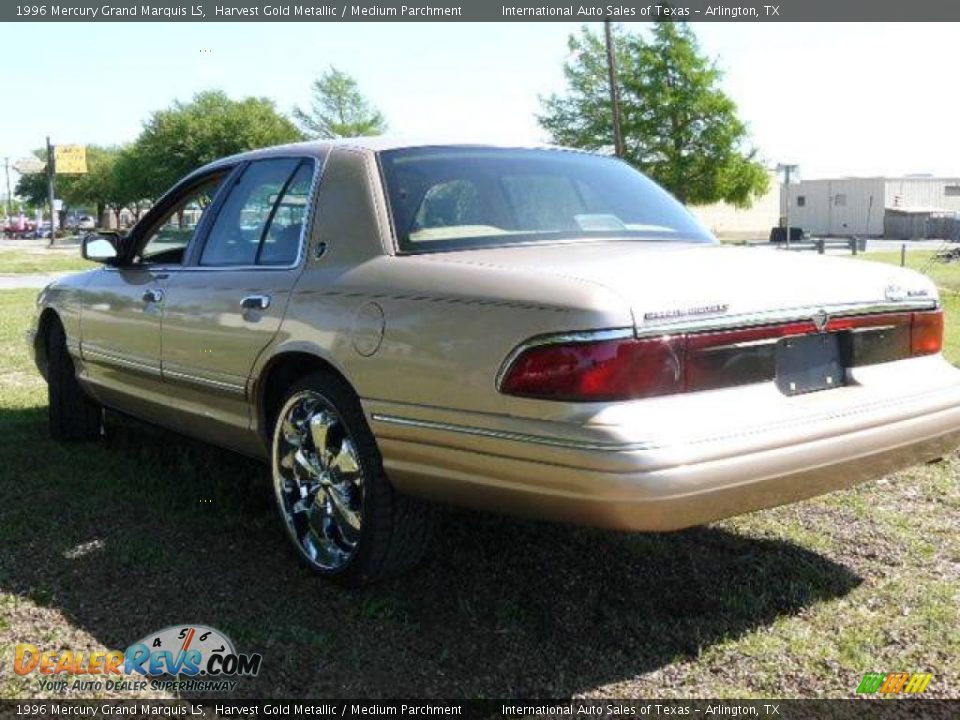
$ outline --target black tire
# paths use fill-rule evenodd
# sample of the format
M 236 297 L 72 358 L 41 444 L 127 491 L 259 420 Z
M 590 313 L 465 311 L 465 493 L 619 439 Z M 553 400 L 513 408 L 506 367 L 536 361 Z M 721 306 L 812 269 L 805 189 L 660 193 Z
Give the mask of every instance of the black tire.
M 58 441 L 93 441 L 101 437 L 103 411 L 101 406 L 84 392 L 76 378 L 75 366 L 67 350 L 65 332 L 59 320 L 53 320 L 46 335 L 46 341 L 49 425 L 51 437 Z
M 314 572 L 343 585 L 355 587 L 402 574 L 414 568 L 425 556 L 431 538 L 435 511 L 430 504 L 397 492 L 386 474 L 379 449 L 354 392 L 342 379 L 328 372 L 318 372 L 305 377 L 288 390 L 275 420 L 271 441 L 271 467 L 276 501 L 284 526 L 301 562 Z M 324 567 L 310 558 L 295 530 L 290 515 L 284 505 L 282 484 L 289 481 L 278 476 L 282 471 L 279 456 L 283 441 L 282 422 L 289 408 L 306 394 L 320 396 L 327 407 L 332 408 L 339 417 L 340 437 L 349 439 L 353 445 L 362 476 L 359 537 L 349 558 L 337 567 Z

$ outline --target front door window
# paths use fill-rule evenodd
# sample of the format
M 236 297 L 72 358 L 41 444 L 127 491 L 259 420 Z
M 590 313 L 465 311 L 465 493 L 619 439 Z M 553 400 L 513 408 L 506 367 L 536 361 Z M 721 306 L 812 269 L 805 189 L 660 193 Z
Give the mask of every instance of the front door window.
M 204 215 L 212 203 L 224 175 L 218 175 L 205 181 L 182 198 L 170 212 L 149 233 L 147 239 L 134 259 L 136 264 L 157 265 L 177 265 L 183 263 L 185 251 L 193 237 Z

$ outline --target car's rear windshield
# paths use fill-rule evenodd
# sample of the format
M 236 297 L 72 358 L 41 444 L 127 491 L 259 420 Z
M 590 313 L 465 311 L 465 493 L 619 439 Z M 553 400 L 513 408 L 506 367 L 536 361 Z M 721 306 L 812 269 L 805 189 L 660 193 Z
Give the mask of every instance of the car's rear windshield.
M 506 245 L 621 239 L 635 241 L 665 241 L 715 243 L 715 239 L 677 200 L 645 176 L 618 159 L 579 152 L 547 149 L 505 149 L 462 147 L 422 147 L 381 152 L 380 159 L 399 247 L 402 252 L 426 252 Z

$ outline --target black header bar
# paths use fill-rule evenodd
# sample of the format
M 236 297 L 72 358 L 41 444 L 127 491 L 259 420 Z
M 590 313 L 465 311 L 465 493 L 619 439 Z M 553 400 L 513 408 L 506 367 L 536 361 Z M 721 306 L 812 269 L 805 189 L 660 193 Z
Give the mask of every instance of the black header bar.
M 37 0 L 20 3 L 8 0 L 0 5 L 0 20 L 8 22 L 108 22 L 112 21 L 167 22 L 249 22 L 257 21 L 306 22 L 428 21 L 433 22 L 489 21 L 534 22 L 554 21 L 585 22 L 607 19 L 628 22 L 670 19 L 695 22 L 779 22 L 802 21 L 851 22 L 888 21 L 960 21 L 960 3 L 929 0 L 769 0 L 765 2 L 732 2 L 722 3 L 693 0 L 674 2 L 571 3 L 560 0 L 462 0 L 458 2 L 418 0 L 352 3 L 342 2 L 309 2 L 282 0 L 259 2 L 248 0 L 196 0 L 189 2 L 162 0 L 101 3 L 79 0 Z
M 951 720 L 960 713 L 960 700 L 928 700 L 917 697 L 908 699 L 804 700 L 674 700 L 589 699 L 448 701 L 444 700 L 264 700 L 206 699 L 171 701 L 145 700 L 0 700 L 0 718 L 119 718 L 168 717 L 202 720 L 208 718 L 253 718 L 373 720 L 385 718 L 500 720 L 539 718 L 586 720 L 650 720 L 662 718 L 721 720 L 752 718 L 767 720 L 810 720 L 820 718 L 835 720 L 898 720 L 902 719 Z

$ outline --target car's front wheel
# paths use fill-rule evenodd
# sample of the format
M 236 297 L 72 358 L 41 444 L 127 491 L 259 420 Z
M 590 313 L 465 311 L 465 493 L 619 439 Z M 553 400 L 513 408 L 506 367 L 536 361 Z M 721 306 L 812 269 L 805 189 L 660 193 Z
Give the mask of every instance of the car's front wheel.
M 272 442 L 272 472 L 276 502 L 286 530 L 301 559 L 312 571 L 352 586 L 403 573 L 421 560 L 428 545 L 432 521 L 432 510 L 426 503 L 398 494 L 385 474 L 377 445 L 353 391 L 342 380 L 328 373 L 320 372 L 307 377 L 288 392 L 275 421 Z
M 102 429 L 103 408 L 86 394 L 77 380 L 75 366 L 67 348 L 64 328 L 59 320 L 53 319 L 46 335 L 49 428 L 52 438 L 59 441 L 88 441 L 100 438 Z

